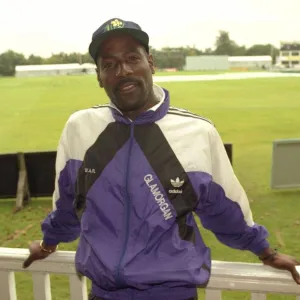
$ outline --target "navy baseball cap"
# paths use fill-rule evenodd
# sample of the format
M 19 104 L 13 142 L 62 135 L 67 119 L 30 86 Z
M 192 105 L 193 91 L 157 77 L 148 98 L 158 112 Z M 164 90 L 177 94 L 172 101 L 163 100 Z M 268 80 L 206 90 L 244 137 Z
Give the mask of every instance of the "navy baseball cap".
M 89 46 L 89 52 L 91 56 L 94 60 L 96 62 L 97 57 L 101 43 L 107 38 L 110 34 L 118 32 L 122 32 L 130 35 L 141 43 L 145 48 L 148 53 L 149 51 L 149 37 L 147 33 L 143 31 L 139 25 L 131 21 L 126 21 L 118 18 L 114 18 L 109 20 L 104 23 L 94 32 L 92 36 L 92 40 Z

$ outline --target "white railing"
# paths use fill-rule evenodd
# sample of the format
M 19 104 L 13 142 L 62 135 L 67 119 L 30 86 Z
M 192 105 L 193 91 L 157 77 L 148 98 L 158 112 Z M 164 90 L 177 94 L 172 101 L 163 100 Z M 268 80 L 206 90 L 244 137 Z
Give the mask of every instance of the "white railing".
M 35 262 L 25 271 L 22 267 L 22 263 L 27 257 L 29 253 L 27 249 L 11 248 L 0 248 L 0 286 L 1 300 L 17 300 L 14 272 L 32 272 L 34 300 L 51 300 L 51 291 L 49 274 L 61 274 L 69 276 L 70 288 L 70 300 L 87 300 L 87 287 L 85 277 L 81 282 L 77 277 L 74 266 L 74 260 L 75 252 L 71 251 L 59 251 L 53 254 L 46 259 L 41 261 Z M 230 290 L 251 292 L 251 300 L 266 300 L 268 293 L 296 295 L 298 300 L 300 300 L 300 286 L 295 283 L 292 279 L 290 273 L 273 269 L 259 264 L 212 261 L 212 275 L 208 286 L 205 292 L 207 300 L 222 300 L 222 290 Z

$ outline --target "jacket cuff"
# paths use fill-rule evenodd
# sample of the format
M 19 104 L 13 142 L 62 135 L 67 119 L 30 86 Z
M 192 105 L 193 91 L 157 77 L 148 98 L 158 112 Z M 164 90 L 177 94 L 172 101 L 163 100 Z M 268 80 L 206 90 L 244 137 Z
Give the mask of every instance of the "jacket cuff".
M 44 236 L 43 239 L 44 244 L 48 246 L 56 246 L 61 242 L 59 241 L 55 239 L 54 239 Z
M 269 248 L 270 246 L 269 242 L 266 240 L 264 240 L 258 244 L 255 245 L 250 247 L 249 250 L 250 251 L 253 253 L 258 256 L 263 253 L 265 249 Z

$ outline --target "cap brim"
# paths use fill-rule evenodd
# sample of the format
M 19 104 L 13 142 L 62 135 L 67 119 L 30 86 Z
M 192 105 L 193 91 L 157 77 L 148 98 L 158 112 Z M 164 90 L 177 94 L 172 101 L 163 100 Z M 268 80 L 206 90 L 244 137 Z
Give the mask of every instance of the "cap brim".
M 89 52 L 93 59 L 96 60 L 97 54 L 100 50 L 100 46 L 103 42 L 105 40 L 111 35 L 120 32 L 126 33 L 142 43 L 147 49 L 148 51 L 149 38 L 147 33 L 143 31 L 135 29 L 123 28 L 119 28 L 119 29 L 108 31 L 101 34 L 92 41 L 89 46 Z

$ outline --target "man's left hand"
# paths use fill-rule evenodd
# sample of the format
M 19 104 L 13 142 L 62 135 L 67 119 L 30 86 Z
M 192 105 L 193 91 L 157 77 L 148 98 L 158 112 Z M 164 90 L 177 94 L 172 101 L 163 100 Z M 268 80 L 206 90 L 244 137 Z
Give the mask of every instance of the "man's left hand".
M 293 278 L 296 283 L 300 285 L 300 274 L 296 271 L 296 266 L 300 266 L 300 262 L 295 258 L 294 257 L 279 253 L 278 253 L 269 259 L 263 261 L 264 264 L 272 267 L 277 269 L 289 271 L 291 273 Z

